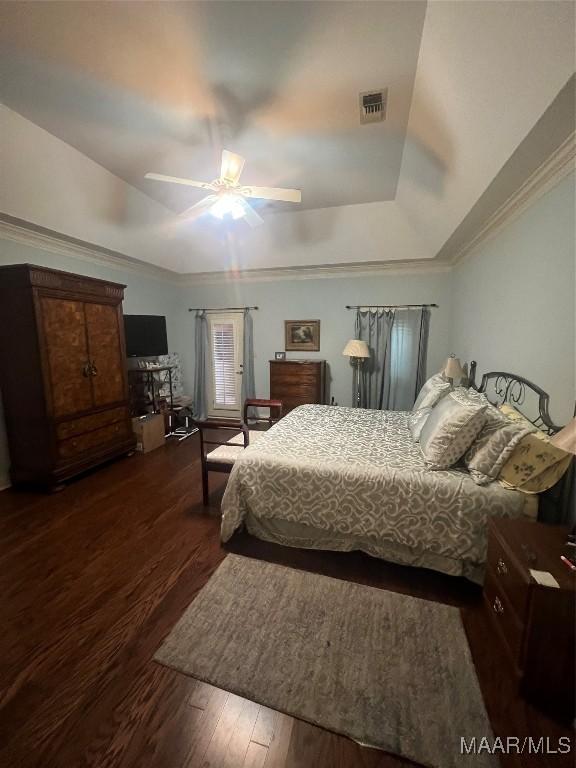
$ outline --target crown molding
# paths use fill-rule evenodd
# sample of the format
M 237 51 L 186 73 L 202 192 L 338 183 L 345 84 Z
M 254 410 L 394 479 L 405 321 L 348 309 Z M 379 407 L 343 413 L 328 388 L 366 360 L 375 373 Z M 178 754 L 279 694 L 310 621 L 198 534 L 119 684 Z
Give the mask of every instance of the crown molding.
M 399 260 L 384 262 L 365 262 L 293 267 L 285 267 L 245 270 L 238 272 L 214 272 L 190 273 L 183 275 L 180 282 L 186 285 L 203 285 L 236 282 L 248 283 L 253 282 L 270 282 L 352 277 L 373 276 L 381 274 L 394 275 L 421 273 L 445 273 L 451 271 L 451 264 L 437 262 L 431 260 Z
M 0 213 L 0 239 L 9 240 L 71 258 L 157 279 L 177 285 L 214 285 L 235 282 L 270 282 L 387 275 L 446 273 L 475 250 L 482 242 L 498 233 L 502 228 L 525 211 L 575 169 L 576 151 L 576 135 L 574 131 L 484 223 L 452 256 L 426 259 L 360 262 L 292 267 L 276 267 L 233 272 L 227 271 L 188 273 L 180 273 L 135 259 L 124 254 L 77 239 L 8 215 Z
M 444 262 L 453 265 L 461 261 L 473 252 L 484 241 L 494 236 L 504 227 L 520 215 L 551 190 L 568 175 L 576 170 L 576 131 L 572 133 L 484 223 L 468 241 Z
M 173 271 L 149 264 L 115 251 L 100 247 L 8 215 L 0 213 L 0 239 L 8 240 L 28 246 L 38 248 L 62 256 L 154 278 L 173 283 L 180 283 L 179 275 Z
M 384 262 L 367 262 L 253 269 L 236 272 L 224 271 L 192 273 L 180 273 L 140 261 L 124 254 L 91 244 L 8 215 L 0 213 L 0 239 L 8 240 L 63 256 L 157 279 L 179 285 L 218 284 L 233 282 L 274 282 L 278 281 L 370 276 L 381 274 L 395 275 L 419 273 L 449 272 L 452 265 L 424 259 L 416 260 L 399 260 Z

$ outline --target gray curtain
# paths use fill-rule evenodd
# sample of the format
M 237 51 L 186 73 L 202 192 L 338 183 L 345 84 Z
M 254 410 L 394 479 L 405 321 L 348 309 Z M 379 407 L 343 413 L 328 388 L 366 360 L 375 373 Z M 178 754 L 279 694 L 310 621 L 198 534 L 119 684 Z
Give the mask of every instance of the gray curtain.
M 415 384 L 414 393 L 414 399 L 410 408 L 411 408 L 419 393 L 426 379 L 427 369 L 427 355 L 429 335 L 430 319 L 430 308 L 422 308 L 421 313 L 421 321 L 418 360 Z
M 249 309 L 245 309 L 243 317 L 243 330 L 244 342 L 242 388 L 241 391 L 242 405 L 247 398 L 255 398 L 255 392 L 254 362 L 253 339 L 253 323 L 251 314 Z
M 359 408 L 386 409 L 389 393 L 389 361 L 391 334 L 394 321 L 394 312 L 387 310 L 357 310 L 355 333 L 356 338 L 366 341 L 370 350 L 370 357 L 360 364 L 359 375 Z
M 195 345 L 194 349 L 195 355 L 194 392 L 194 415 L 199 419 L 205 419 L 207 416 L 207 365 L 209 350 L 209 341 L 207 316 L 206 312 L 201 310 L 196 312 L 195 319 Z
M 401 310 L 358 310 L 356 318 L 356 337 L 367 341 L 372 356 L 362 364 L 360 378 L 360 407 L 389 410 L 410 410 L 425 379 L 430 313 L 428 308 Z

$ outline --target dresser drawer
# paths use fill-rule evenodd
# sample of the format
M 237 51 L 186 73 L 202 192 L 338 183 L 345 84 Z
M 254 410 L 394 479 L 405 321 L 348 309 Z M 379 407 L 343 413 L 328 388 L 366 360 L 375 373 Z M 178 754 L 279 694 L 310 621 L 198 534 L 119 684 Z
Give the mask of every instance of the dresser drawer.
M 273 399 L 281 399 L 285 396 L 291 397 L 306 396 L 317 397 L 319 387 L 318 382 L 307 383 L 294 381 L 287 382 L 285 381 L 281 383 L 272 381 L 270 387 L 270 392 Z
M 56 428 L 56 433 L 58 440 L 63 440 L 95 430 L 113 423 L 129 419 L 128 409 L 125 407 L 118 407 L 70 420 L 60 422 Z
M 68 459 L 76 457 L 84 453 L 88 453 L 108 444 L 112 444 L 117 441 L 129 437 L 131 433 L 130 424 L 126 421 L 122 421 L 61 441 L 58 446 L 58 454 L 61 459 Z
M 516 558 L 512 558 L 505 547 L 496 535 L 490 535 L 487 563 L 487 571 L 491 573 L 498 585 L 499 590 L 504 593 L 505 597 L 521 624 L 525 623 L 529 596 L 529 581 L 517 562 Z
M 299 366 L 290 366 L 287 364 L 285 365 L 271 366 L 270 371 L 270 375 L 271 379 L 282 380 L 318 380 L 322 369 L 314 367 L 314 368 Z
M 499 576 L 491 571 L 487 571 L 484 586 L 484 597 L 486 608 L 492 618 L 493 625 L 497 628 L 503 639 L 512 660 L 517 670 L 521 670 L 523 665 L 522 656 L 522 643 L 524 627 L 519 621 L 507 600 L 499 582 Z

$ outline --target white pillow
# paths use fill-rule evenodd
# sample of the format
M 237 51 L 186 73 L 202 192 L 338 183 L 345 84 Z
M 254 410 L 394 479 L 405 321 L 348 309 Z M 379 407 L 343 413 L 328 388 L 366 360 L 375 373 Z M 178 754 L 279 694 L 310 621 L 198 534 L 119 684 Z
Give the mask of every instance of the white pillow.
M 416 411 L 426 407 L 433 407 L 446 395 L 451 391 L 452 385 L 440 374 L 435 374 L 426 381 L 422 387 L 414 404 L 412 410 Z
M 414 442 L 419 442 L 421 431 L 426 421 L 432 410 L 430 406 L 414 411 L 412 411 L 408 417 L 408 424 L 411 435 Z
M 459 391 L 453 391 L 443 398 L 432 411 L 426 420 L 420 434 L 420 446 L 427 465 L 433 469 L 446 469 L 454 465 L 465 453 L 471 445 L 482 428 L 485 421 L 485 411 L 488 404 L 469 398 L 465 392 Z

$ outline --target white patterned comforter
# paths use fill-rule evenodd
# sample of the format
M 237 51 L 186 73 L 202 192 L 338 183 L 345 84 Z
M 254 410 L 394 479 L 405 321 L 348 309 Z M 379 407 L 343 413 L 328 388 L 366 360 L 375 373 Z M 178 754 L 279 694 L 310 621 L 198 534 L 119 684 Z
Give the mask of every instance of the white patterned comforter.
M 503 489 L 498 483 L 485 486 L 477 486 L 465 469 L 431 470 L 425 466 L 419 446 L 412 441 L 407 424 L 408 412 L 379 411 L 307 404 L 294 410 L 243 452 L 232 470 L 222 504 L 221 540 L 227 541 L 242 523 L 248 511 L 258 518 L 280 519 L 306 524 L 322 530 L 395 542 L 414 549 L 481 566 L 485 562 L 486 539 L 487 516 L 521 516 L 524 508 L 523 494 Z

